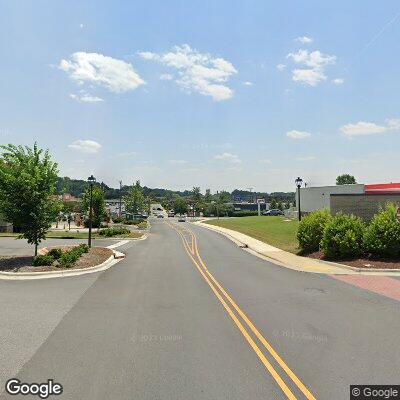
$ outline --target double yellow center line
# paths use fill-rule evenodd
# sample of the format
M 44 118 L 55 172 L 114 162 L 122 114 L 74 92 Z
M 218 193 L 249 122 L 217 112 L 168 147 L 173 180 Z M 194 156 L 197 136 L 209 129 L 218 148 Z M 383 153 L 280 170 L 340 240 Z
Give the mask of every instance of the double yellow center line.
M 232 298 L 224 289 L 209 271 L 199 253 L 196 236 L 192 231 L 186 228 L 179 227 L 172 223 L 167 222 L 181 237 L 186 251 L 193 262 L 222 305 L 250 346 L 257 355 L 262 363 L 277 383 L 288 399 L 293 400 L 297 400 L 297 398 L 290 389 L 283 379 L 251 336 L 251 331 L 264 347 L 268 356 L 272 356 L 277 363 L 308 400 L 316 400 L 312 394 L 295 374 L 287 365 L 279 355 Z M 247 327 L 241 322 L 238 316 L 240 317 Z

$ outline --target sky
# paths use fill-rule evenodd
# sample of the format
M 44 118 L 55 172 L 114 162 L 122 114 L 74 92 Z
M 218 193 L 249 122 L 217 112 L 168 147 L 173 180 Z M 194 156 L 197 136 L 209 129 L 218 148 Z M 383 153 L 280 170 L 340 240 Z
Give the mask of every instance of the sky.
M 59 165 L 60 175 L 85 180 L 90 174 L 114 187 L 140 180 L 143 185 L 181 190 L 199 186 L 214 191 L 252 188 L 258 191 L 292 191 L 298 175 L 310 186 L 334 184 L 336 176 L 342 173 L 352 173 L 360 183 L 398 182 L 400 138 L 400 4 L 394 0 L 315 1 L 311 0 L 272 1 L 264 0 L 72 1 L 0 1 L 0 142 L 32 146 L 35 141 L 43 148 L 48 148 Z

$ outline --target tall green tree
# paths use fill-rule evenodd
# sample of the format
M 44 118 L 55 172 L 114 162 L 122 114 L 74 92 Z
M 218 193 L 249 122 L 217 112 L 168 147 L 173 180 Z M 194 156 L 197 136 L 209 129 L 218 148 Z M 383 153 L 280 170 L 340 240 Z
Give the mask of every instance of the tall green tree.
M 55 197 L 58 166 L 52 160 L 48 150 L 39 149 L 36 142 L 33 147 L 23 146 L 17 146 L 10 144 L 0 147 L 1 152 L 0 159 L 0 212 L 6 220 L 21 229 L 21 237 L 27 239 L 28 243 L 35 245 L 35 257 L 37 253 L 37 249 L 40 242 L 45 239 L 46 233 L 55 219 L 58 211 Z
M 226 214 L 227 210 L 226 204 L 231 200 L 230 194 L 229 193 L 225 191 L 221 191 L 221 192 L 217 194 L 216 198 L 216 202 L 215 202 L 218 220 L 219 218 L 219 216 L 224 213 Z
M 192 192 L 192 196 L 191 196 L 193 201 L 194 213 L 202 211 L 204 207 L 203 206 L 203 200 L 202 202 L 203 197 L 200 190 L 200 187 L 193 187 Z
M 336 179 L 336 185 L 357 184 L 355 177 L 349 174 L 341 174 L 343 175 L 339 175 Z
M 140 184 L 140 181 L 136 181 L 136 183 L 129 189 L 128 194 L 124 196 L 125 206 L 126 212 L 133 214 L 137 214 L 141 212 L 145 209 L 145 197 L 143 193 L 143 190 Z
M 211 203 L 212 199 L 212 197 L 210 189 L 206 189 L 205 195 L 204 198 L 205 203 Z
M 270 209 L 277 209 L 278 205 L 278 203 L 275 198 L 272 198 L 270 202 Z
M 175 215 L 176 214 L 185 214 L 187 213 L 188 205 L 186 199 L 177 196 L 177 197 L 174 198 L 173 207 Z
M 107 214 L 104 199 L 104 192 L 99 185 L 94 185 L 92 191 L 92 226 L 97 228 L 100 227 L 102 221 L 103 221 Z M 82 210 L 89 215 L 90 211 L 90 187 L 87 187 L 85 190 L 82 203 Z

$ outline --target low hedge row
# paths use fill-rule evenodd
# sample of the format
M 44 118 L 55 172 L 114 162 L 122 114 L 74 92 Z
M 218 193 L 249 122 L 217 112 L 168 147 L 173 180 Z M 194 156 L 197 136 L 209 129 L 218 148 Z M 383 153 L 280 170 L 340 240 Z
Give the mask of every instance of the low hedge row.
M 129 234 L 130 232 L 130 230 L 124 227 L 117 227 L 119 226 L 115 227 L 102 229 L 99 231 L 99 235 L 107 237 L 117 236 L 118 235 Z
M 361 219 L 352 215 L 338 214 L 332 218 L 327 210 L 321 210 L 313 212 L 303 218 L 299 225 L 297 236 L 300 246 L 302 250 L 309 253 L 315 251 L 322 250 L 325 256 L 332 259 L 356 257 L 365 254 L 381 257 L 400 257 L 400 224 L 397 220 L 396 215 L 396 206 L 393 204 L 388 204 L 376 214 L 370 224 L 366 226 Z
M 58 248 L 51 249 L 47 254 L 43 255 L 39 255 L 34 258 L 33 263 L 34 266 L 48 266 L 52 265 L 59 266 L 66 268 L 72 267 L 82 254 L 86 253 L 90 250 L 87 244 L 81 244 L 68 251 L 63 251 Z

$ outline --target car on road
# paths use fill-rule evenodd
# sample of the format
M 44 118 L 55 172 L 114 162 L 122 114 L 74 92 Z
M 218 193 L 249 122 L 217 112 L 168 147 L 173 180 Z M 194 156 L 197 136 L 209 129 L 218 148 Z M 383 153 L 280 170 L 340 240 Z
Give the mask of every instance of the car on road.
M 173 217 L 176 215 L 172 212 L 170 212 L 169 214 L 168 212 L 168 217 Z
M 163 218 L 165 217 L 161 214 L 157 215 L 157 218 Z
M 281 210 L 277 209 L 273 209 L 266 211 L 262 212 L 262 215 L 267 216 L 283 216 L 284 214 L 285 213 Z
M 183 216 L 181 216 L 178 218 L 178 222 L 186 222 L 186 218 Z

